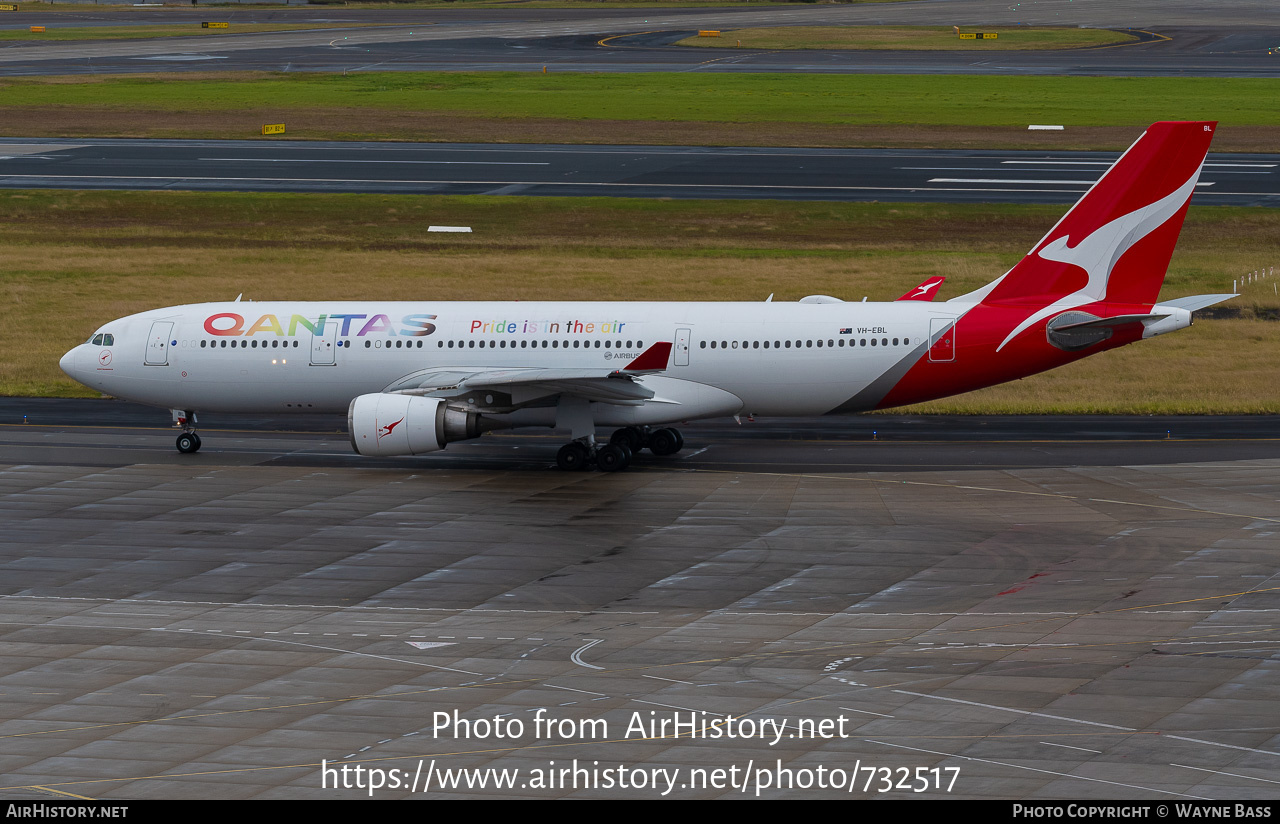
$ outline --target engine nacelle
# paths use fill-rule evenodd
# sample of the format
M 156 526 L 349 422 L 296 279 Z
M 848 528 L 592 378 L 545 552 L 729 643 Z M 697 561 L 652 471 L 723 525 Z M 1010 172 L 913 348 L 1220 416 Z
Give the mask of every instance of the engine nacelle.
M 422 454 L 443 449 L 447 443 L 476 437 L 488 428 L 483 426 L 477 413 L 450 408 L 445 401 L 435 398 L 378 393 L 357 396 L 350 405 L 348 415 L 348 428 L 353 449 L 359 454 L 369 456 L 393 456 Z

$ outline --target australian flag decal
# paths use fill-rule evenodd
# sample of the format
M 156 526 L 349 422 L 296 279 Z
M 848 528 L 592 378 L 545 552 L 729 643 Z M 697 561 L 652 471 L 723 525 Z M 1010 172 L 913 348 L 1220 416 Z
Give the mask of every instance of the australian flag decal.
M 852 328 L 842 328 L 839 333 L 843 335 L 848 334 L 852 334 Z

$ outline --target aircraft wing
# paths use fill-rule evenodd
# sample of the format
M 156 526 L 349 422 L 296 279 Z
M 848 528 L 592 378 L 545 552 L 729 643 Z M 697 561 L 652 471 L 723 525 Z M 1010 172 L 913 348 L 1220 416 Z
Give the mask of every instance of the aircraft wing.
M 947 279 L 943 276 L 935 276 L 921 283 L 921 284 L 894 301 L 932 301 L 937 293 L 939 287 Z
M 383 392 L 463 400 L 478 410 L 495 412 L 508 411 L 524 407 L 549 405 L 562 396 L 580 397 L 593 402 L 603 402 L 621 405 L 639 405 L 655 397 L 654 392 L 635 380 L 638 376 L 663 372 L 668 364 L 672 345 L 669 341 L 655 344 L 625 365 L 615 368 L 522 368 L 470 370 L 457 368 L 424 370 L 407 375 L 386 388 Z

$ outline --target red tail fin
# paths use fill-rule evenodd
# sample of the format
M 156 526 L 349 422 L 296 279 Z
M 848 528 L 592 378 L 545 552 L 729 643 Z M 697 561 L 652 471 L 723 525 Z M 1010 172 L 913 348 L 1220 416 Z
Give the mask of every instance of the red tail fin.
M 1216 125 L 1212 122 L 1163 122 L 1152 125 L 1036 246 L 1030 253 L 1002 278 L 976 296 L 986 305 L 1043 306 L 1009 335 L 1009 339 L 1047 315 L 1072 307 L 1101 301 L 1134 305 L 1155 303 Z
M 935 306 L 929 318 L 929 336 L 893 383 L 888 374 L 837 409 L 841 411 L 889 407 L 946 396 L 1034 374 L 1086 356 L 1184 326 L 1201 297 L 1186 305 L 1167 304 L 1168 311 L 1152 312 L 1216 125 L 1211 122 L 1167 122 L 1153 124 L 1034 248 L 1008 273 L 982 289 Z M 1205 296 L 1210 304 L 1221 296 Z

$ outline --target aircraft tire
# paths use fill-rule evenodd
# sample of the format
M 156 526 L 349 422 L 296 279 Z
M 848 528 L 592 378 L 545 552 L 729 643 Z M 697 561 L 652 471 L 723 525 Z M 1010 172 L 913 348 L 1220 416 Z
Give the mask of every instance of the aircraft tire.
M 561 447 L 557 454 L 556 462 L 559 468 L 566 471 L 576 471 L 583 470 L 587 467 L 589 456 L 587 448 L 581 443 L 574 441 Z
M 678 433 L 672 429 L 664 428 L 652 432 L 650 436 L 650 449 L 654 455 L 664 456 L 673 454 L 680 450 L 680 439 Z
M 627 468 L 630 463 L 631 451 L 625 444 L 612 443 L 598 450 L 596 460 L 599 470 L 606 472 L 616 472 Z

